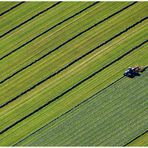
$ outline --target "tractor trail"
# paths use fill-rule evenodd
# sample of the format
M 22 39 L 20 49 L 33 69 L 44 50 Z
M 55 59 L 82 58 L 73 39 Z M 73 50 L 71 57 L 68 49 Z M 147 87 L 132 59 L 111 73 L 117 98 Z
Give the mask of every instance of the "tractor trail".
M 3 134 L 4 133 L 15 126 L 16 125 L 24 120 L 29 117 L 36 113 L 45 107 L 59 99 L 61 97 L 68 93 L 70 91 L 78 86 L 91 78 L 96 75 L 100 72 L 102 71 L 111 65 L 115 63 L 132 52 L 135 50 L 136 50 L 147 42 L 148 41 L 145 41 L 143 42 L 137 46 L 133 48 L 127 52 L 122 55 L 111 62 L 104 66 L 100 69 L 95 72 L 81 81 L 71 87 L 56 97 L 46 103 L 35 110 L 22 118 L 14 123 L 7 127 L 1 131 L 0 130 L 0 134 Z
M 13 6 L 10 8 L 1 13 L 0 16 L 2 16 L 10 11 L 23 4 L 24 3 L 26 2 L 21 2 L 19 3 L 14 6 Z
M 1 81 L 0 80 L 0 84 L 4 83 L 5 82 L 20 72 L 26 69 L 36 63 L 50 54 L 55 51 L 62 47 L 71 41 L 83 34 L 92 29 L 98 25 L 104 22 L 117 14 L 118 14 L 124 10 L 137 3 L 138 2 L 135 2 L 125 7 L 109 16 L 102 20 L 91 26 L 85 30 L 81 32 L 75 36 L 69 39 L 57 47 L 47 53 L 38 59 L 37 59 L 31 63 L 22 68 L 6 78 Z
M 89 8 L 97 4 L 98 3 L 100 2 L 96 2 L 92 4 L 91 5 L 86 7 L 86 8 L 83 9 L 71 16 L 62 21 L 51 27 L 46 30 L 33 38 L 28 41 L 17 48 L 13 50 L 7 54 L 0 58 L 0 60 L 2 60 L 7 57 L 13 53 L 17 51 L 23 47 L 27 45 L 38 38 L 51 30 L 56 27 L 67 21 L 72 18 L 78 15 Z
M 44 10 L 43 10 L 37 14 L 35 15 L 23 22 L 11 29 L 6 32 L 0 36 L 0 38 L 4 37 L 5 36 L 18 28 L 30 21 L 42 14 L 49 10 L 57 5 L 61 3 L 61 2 L 62 1 L 58 2 L 49 7 Z
M 93 52 L 97 49 L 103 46 L 111 41 L 122 34 L 126 32 L 130 29 L 134 27 L 138 24 L 142 22 L 146 19 L 148 18 L 146 17 L 141 20 L 137 22 L 131 26 L 122 31 L 114 36 L 108 40 L 99 45 L 88 52 L 84 54 L 70 63 L 68 64 L 64 67 L 54 73 L 50 75 L 46 78 L 37 83 L 23 92 L 10 100 L 1 105 L 0 106 L 1 109 L 3 107 L 14 101 L 20 97 L 33 89 L 47 80 L 54 76 L 63 71 L 67 68 L 71 66 L 73 64 L 77 62 L 86 56 Z M 145 40 L 144 43 L 146 42 Z

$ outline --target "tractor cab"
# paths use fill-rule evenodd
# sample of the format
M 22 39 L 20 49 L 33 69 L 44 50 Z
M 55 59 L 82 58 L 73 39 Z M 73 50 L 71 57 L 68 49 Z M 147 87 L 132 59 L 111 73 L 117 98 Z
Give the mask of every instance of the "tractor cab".
M 143 67 L 138 66 L 134 67 L 130 67 L 124 72 L 124 76 L 126 76 L 130 78 L 134 78 L 136 76 L 140 76 L 140 72 L 143 72 L 147 67 L 148 66 Z
M 135 68 L 130 67 L 124 72 L 124 76 L 126 76 L 132 78 L 133 78 L 137 75 L 139 75 L 139 73 L 135 71 Z

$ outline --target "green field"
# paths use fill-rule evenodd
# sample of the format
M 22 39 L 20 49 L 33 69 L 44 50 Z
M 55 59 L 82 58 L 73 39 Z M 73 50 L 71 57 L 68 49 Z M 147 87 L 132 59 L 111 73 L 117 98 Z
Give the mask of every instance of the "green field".
M 42 146 L 53 145 L 64 146 L 69 145 L 76 146 L 74 145 L 84 146 L 82 145 L 88 146 L 92 145 L 94 146 L 98 145 L 103 146 L 107 145 L 111 146 L 118 145 L 123 145 L 125 142 L 130 140 L 133 136 L 138 135 L 143 131 L 147 130 L 147 126 L 145 123 L 148 119 L 146 115 L 146 106 L 142 103 L 147 101 L 146 97 L 147 93 L 146 92 L 147 88 L 145 87 L 147 83 L 146 78 L 147 80 L 146 73 L 140 78 L 136 78 L 135 80 L 128 81 L 130 80 L 124 78 L 120 80 L 108 88 L 92 97 L 87 101 L 80 106 L 77 107 L 56 121 L 46 126 L 39 131 L 28 138 L 18 145 Z M 141 129 L 138 131 L 135 129 L 137 128 Z M 113 93 L 116 91 L 116 94 Z
M 145 133 L 145 134 L 136 139 L 132 142 L 127 145 L 129 146 L 148 146 L 148 133 Z
M 140 76 L 133 79 L 123 77 L 123 73 L 128 67 L 138 65 L 148 65 L 147 34 L 147 3 L 143 2 L 26 2 L 22 3 L 14 2 L 0 2 L 1 13 L 0 32 L 0 110 L 0 130 L 1 134 L 0 139 L 0 146 L 6 146 L 19 145 L 36 146 L 77 145 L 108 146 L 122 146 L 136 142 L 135 138 L 147 130 L 146 120 L 148 119 L 146 106 L 148 93 L 147 92 L 147 70 Z M 147 140 L 143 140 L 142 145 L 146 144 Z M 143 136 L 140 141 L 147 138 Z

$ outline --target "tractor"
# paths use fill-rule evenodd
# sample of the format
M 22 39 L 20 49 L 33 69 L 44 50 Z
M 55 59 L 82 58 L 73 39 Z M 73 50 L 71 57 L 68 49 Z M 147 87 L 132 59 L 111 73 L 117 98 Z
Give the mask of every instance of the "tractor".
M 141 73 L 147 69 L 148 67 L 148 66 L 136 66 L 134 67 L 130 67 L 124 72 L 124 76 L 131 78 L 134 78 L 136 76 L 140 76 L 140 72 Z

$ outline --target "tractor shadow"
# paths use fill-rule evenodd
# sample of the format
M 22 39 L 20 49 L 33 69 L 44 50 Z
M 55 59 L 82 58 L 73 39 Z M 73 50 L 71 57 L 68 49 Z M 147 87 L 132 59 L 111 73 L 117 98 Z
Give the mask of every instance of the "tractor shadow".
M 133 78 L 137 76 L 141 76 L 141 74 L 140 73 L 136 73 L 130 76 L 127 77 L 132 78 Z

